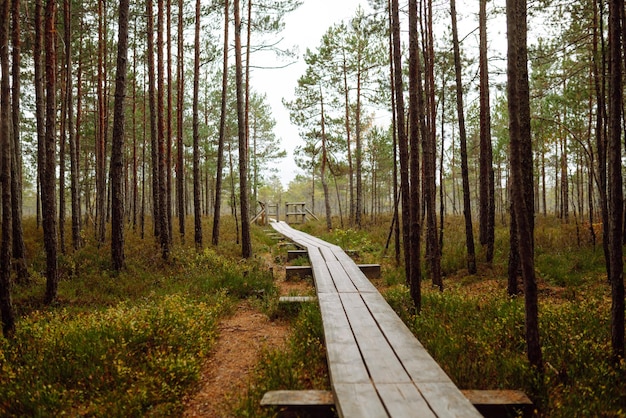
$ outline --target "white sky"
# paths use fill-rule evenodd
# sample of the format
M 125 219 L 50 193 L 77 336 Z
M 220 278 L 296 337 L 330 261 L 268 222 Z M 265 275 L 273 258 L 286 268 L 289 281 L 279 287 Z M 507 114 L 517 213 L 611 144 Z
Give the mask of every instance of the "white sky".
M 307 48 L 314 49 L 318 47 L 322 36 L 330 26 L 353 17 L 359 5 L 366 11 L 371 10 L 366 0 L 305 0 L 303 4 L 295 11 L 285 17 L 286 28 L 276 39 L 284 38 L 279 47 L 286 48 L 297 46 L 298 50 L 297 62 L 285 68 L 279 69 L 263 69 L 255 68 L 251 73 L 251 85 L 255 91 L 266 94 L 276 122 L 275 135 L 281 139 L 281 147 L 287 151 L 288 155 L 286 159 L 280 162 L 279 175 L 285 188 L 301 170 L 296 166 L 293 155 L 295 147 L 304 143 L 299 135 L 297 127 L 291 124 L 288 111 L 282 104 L 283 98 L 292 101 L 298 78 L 307 70 L 302 57 Z M 459 0 L 457 6 L 459 25 L 459 37 L 463 42 L 466 54 L 478 54 L 477 49 L 478 37 L 477 24 L 478 3 L 472 0 Z M 489 20 L 488 27 L 490 49 L 498 50 L 500 54 L 505 54 L 506 35 L 504 15 L 493 16 L 493 9 L 504 5 L 504 0 L 496 0 L 488 5 Z M 286 64 L 277 60 L 274 52 L 261 52 L 252 56 L 251 66 L 277 67 Z M 443 25 L 447 25 L 449 20 L 448 2 L 438 3 L 439 13 L 443 13 Z M 501 71 L 505 68 L 503 63 L 491 62 L 491 71 L 497 68 Z
M 284 39 L 281 45 L 282 49 L 296 45 L 298 49 L 298 59 L 296 63 L 282 69 L 255 69 L 251 74 L 251 85 L 253 89 L 261 93 L 266 93 L 268 101 L 272 108 L 273 116 L 276 121 L 275 135 L 282 140 L 281 147 L 287 151 L 288 155 L 279 168 L 279 175 L 285 187 L 301 171 L 294 162 L 293 151 L 296 146 L 303 144 L 298 132 L 298 128 L 290 123 L 288 110 L 282 105 L 282 99 L 292 100 L 298 78 L 305 73 L 306 67 L 302 57 L 307 48 L 313 49 L 319 46 L 322 36 L 330 26 L 353 17 L 359 4 L 365 9 L 369 9 L 366 0 L 305 0 L 303 4 L 295 11 L 286 16 L 286 28 L 281 35 Z M 251 66 L 280 66 L 285 64 L 277 61 L 273 53 L 264 53 L 251 58 Z

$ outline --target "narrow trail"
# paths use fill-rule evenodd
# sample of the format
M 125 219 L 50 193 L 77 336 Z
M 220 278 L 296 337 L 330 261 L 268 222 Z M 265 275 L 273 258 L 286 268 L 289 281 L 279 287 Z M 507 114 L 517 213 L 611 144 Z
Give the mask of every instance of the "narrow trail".
M 284 346 L 289 333 L 289 324 L 284 321 L 270 321 L 267 316 L 257 310 L 246 301 L 242 301 L 237 307 L 235 313 L 230 317 L 223 320 L 218 326 L 219 336 L 212 354 L 205 363 L 201 372 L 200 388 L 186 403 L 184 417 L 228 417 L 230 399 L 241 397 L 246 392 L 250 374 L 258 361 L 260 354 L 264 348 L 274 348 Z
M 219 336 L 212 353 L 203 366 L 197 392 L 185 401 L 184 417 L 228 417 L 232 402 L 244 396 L 246 392 L 251 373 L 258 362 L 260 355 L 265 348 L 278 348 L 286 346 L 291 330 L 289 320 L 271 320 L 248 301 L 242 300 L 231 317 L 222 320 L 218 326 Z M 285 281 L 284 268 L 272 263 L 271 257 L 267 254 L 268 265 L 272 265 L 277 276 L 275 282 L 280 294 L 289 294 L 293 292 L 304 294 L 310 285 L 303 281 Z

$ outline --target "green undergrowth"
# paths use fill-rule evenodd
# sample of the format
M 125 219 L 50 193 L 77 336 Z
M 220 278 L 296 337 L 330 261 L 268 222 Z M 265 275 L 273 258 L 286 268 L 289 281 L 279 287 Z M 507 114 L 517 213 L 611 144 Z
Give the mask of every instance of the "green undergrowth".
M 30 283 L 13 286 L 13 297 L 18 317 L 16 334 L 10 341 L 0 337 L 0 416 L 179 416 L 182 412 L 184 396 L 196 386 L 202 362 L 209 356 L 217 336 L 217 322 L 225 315 L 229 314 L 238 299 L 262 300 L 274 297 L 276 290 L 271 272 L 261 258 L 242 259 L 234 234 L 234 223 L 226 216 L 222 228 L 222 245 L 196 251 L 192 242 L 183 243 L 176 237 L 169 259 L 164 261 L 152 236 L 141 238 L 139 232 L 129 228 L 126 233 L 126 266 L 120 273 L 114 273 L 110 267 L 110 248 L 85 235 L 85 246 L 75 251 L 68 251 L 59 257 L 59 298 L 52 306 L 42 304 L 46 281 L 39 272 L 45 270 L 45 259 L 40 239 L 41 231 L 34 226 L 34 220 L 25 223 L 31 276 Z M 210 221 L 206 220 L 206 231 Z
M 119 304 L 97 312 L 73 314 L 63 309 L 50 312 L 35 312 L 20 321 L 14 341 L 0 340 L 0 416 L 53 416 L 60 415 L 119 416 L 168 415 L 178 413 L 183 395 L 198 377 L 202 358 L 208 354 L 216 337 L 216 321 L 230 305 L 223 292 L 213 296 L 212 301 L 200 302 L 182 295 L 173 295 L 149 302 Z
M 316 304 L 306 303 L 298 311 L 296 315 L 292 320 L 292 333 L 287 344 L 286 348 L 268 348 L 262 354 L 249 382 L 247 394 L 232 405 L 232 410 L 229 415 L 239 417 L 276 417 L 279 411 L 275 408 L 260 408 L 260 401 L 264 394 L 271 390 L 330 389 L 326 364 L 326 355 L 323 343 L 323 329 L 320 311 Z M 304 417 L 309 415 L 298 415 Z
M 538 408 L 538 415 L 548 417 L 626 417 L 626 364 L 613 365 L 611 361 L 610 308 L 610 289 L 607 285 L 600 229 L 594 246 L 590 231 L 572 220 L 568 223 L 553 217 L 537 216 L 535 232 L 535 266 L 538 285 L 540 330 L 546 381 L 541 385 L 533 375 L 528 364 L 524 330 L 524 296 L 510 298 L 506 295 L 509 240 L 508 224 L 498 224 L 495 233 L 494 261 L 488 264 L 484 261 L 485 253 L 475 237 L 478 272 L 470 275 L 467 270 L 467 251 L 463 218 L 459 216 L 447 216 L 444 223 L 444 236 L 441 262 L 445 289 L 442 293 L 431 287 L 427 267 L 422 255 L 422 313 L 415 317 L 403 269 L 395 265 L 393 241 L 387 253 L 383 250 L 391 222 L 387 218 L 377 223 L 366 219 L 366 224 L 358 233 L 350 234 L 335 230 L 325 233 L 323 225 L 312 223 L 306 227 L 314 233 L 337 237 L 334 242 L 340 244 L 340 237 L 351 246 L 359 242 L 373 242 L 378 244 L 361 246 L 361 255 L 380 263 L 383 269 L 382 279 L 373 281 L 394 309 L 460 388 L 467 389 L 521 389 L 530 396 Z
M 538 391 L 525 354 L 524 317 L 524 298 L 507 298 L 501 292 L 469 293 L 462 287 L 451 287 L 445 291 L 426 290 L 423 295 L 421 315 L 414 316 L 410 313 L 411 301 L 408 289 L 401 284 L 387 289 L 386 298 L 432 355 L 461 389 L 522 389 L 540 406 L 541 416 L 560 417 L 585 416 L 626 416 L 626 396 L 625 363 L 615 369 L 610 363 L 609 306 L 603 294 L 588 294 L 575 300 L 555 302 L 544 298 L 540 304 L 540 332 L 546 370 L 545 391 Z

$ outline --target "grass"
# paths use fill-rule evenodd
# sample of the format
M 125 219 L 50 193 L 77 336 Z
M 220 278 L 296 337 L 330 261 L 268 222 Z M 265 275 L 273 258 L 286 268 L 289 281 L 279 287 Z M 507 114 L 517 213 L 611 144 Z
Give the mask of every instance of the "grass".
M 191 243 L 175 245 L 169 262 L 163 262 L 151 238 L 142 239 L 130 231 L 127 235 L 127 268 L 117 275 L 110 272 L 108 246 L 99 246 L 88 237 L 86 247 L 60 257 L 59 302 L 53 306 L 42 305 L 45 282 L 40 273 L 45 267 L 40 233 L 31 222 L 25 223 L 32 283 L 14 287 L 14 302 L 19 314 L 17 334 L 13 340 L 0 339 L 0 416 L 50 416 L 63 415 L 120 416 L 179 416 L 184 395 L 194 387 L 202 360 L 208 356 L 217 335 L 215 326 L 239 298 L 249 298 L 268 315 L 291 321 L 294 331 L 286 351 L 265 351 L 250 380 L 248 394 L 237 398 L 232 410 L 234 416 L 274 416 L 277 411 L 259 409 L 259 399 L 269 389 L 325 389 L 329 387 L 320 315 L 314 303 L 286 312 L 277 312 L 277 293 L 266 259 L 284 261 L 284 248 L 257 227 L 252 229 L 256 257 L 241 261 L 231 219 L 225 218 L 221 246 L 196 252 Z M 431 288 L 424 275 L 422 313 L 414 316 L 402 269 L 396 266 L 392 257 L 382 257 L 390 221 L 368 222 L 364 229 L 337 229 L 327 232 L 322 221 L 302 225 L 307 231 L 349 249 L 359 250 L 360 262 L 381 262 L 384 277 L 374 281 L 396 311 L 460 388 L 482 389 L 497 388 L 521 389 L 530 394 L 544 417 L 597 416 L 626 416 L 626 363 L 616 367 L 610 363 L 610 299 L 601 246 L 592 247 L 583 231 L 554 219 L 537 217 L 535 249 L 540 308 L 540 330 L 546 371 L 545 390 L 537 393 L 525 354 L 523 297 L 509 298 L 506 294 L 508 246 L 507 226 L 497 227 L 494 263 L 484 264 L 482 250 L 478 245 L 478 274 L 469 276 L 466 270 L 463 220 L 459 217 L 446 219 L 443 257 L 444 293 Z
M 196 384 L 203 360 L 209 355 L 217 336 L 217 324 L 220 318 L 229 313 L 236 300 L 243 298 L 262 299 L 276 293 L 271 273 L 261 259 L 240 260 L 232 220 L 224 218 L 222 246 L 196 252 L 191 243 L 174 245 L 169 262 L 163 261 L 152 238 L 140 239 L 139 234 L 128 229 L 126 236 L 126 268 L 118 274 L 111 271 L 108 245 L 99 245 L 87 236 L 84 248 L 59 256 L 59 300 L 52 306 L 42 305 L 45 281 L 39 272 L 44 270 L 44 259 L 39 230 L 35 228 L 34 219 L 26 222 L 27 247 L 32 278 L 28 285 L 13 286 L 13 299 L 19 316 L 15 338 L 8 340 L 0 337 L 0 416 L 47 416 L 70 415 L 108 416 L 176 416 L 182 412 L 182 399 Z

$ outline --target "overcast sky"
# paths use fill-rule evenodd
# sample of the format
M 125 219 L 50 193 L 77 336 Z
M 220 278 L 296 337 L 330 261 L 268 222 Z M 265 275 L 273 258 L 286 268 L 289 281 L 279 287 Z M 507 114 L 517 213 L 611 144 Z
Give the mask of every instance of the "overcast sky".
M 307 48 L 313 49 L 319 46 L 321 38 L 328 28 L 334 24 L 352 18 L 360 3 L 364 9 L 369 9 L 366 0 L 305 0 L 303 4 L 295 11 L 289 14 L 285 19 L 286 27 L 280 37 L 285 38 L 280 45 L 284 48 L 297 45 L 298 51 L 297 62 L 285 68 L 279 69 L 254 69 L 251 82 L 251 86 L 258 92 L 267 94 L 268 101 L 272 108 L 273 116 L 277 122 L 275 132 L 277 137 L 282 140 L 282 147 L 287 151 L 288 157 L 280 164 L 279 175 L 285 187 L 300 171 L 294 162 L 293 151 L 296 146 L 304 144 L 299 136 L 297 127 L 290 123 L 289 114 L 282 103 L 282 99 L 292 100 L 298 78 L 305 72 L 306 66 L 303 61 L 302 57 Z M 285 62 L 276 61 L 274 53 L 264 53 L 251 58 L 251 66 L 282 66 Z
M 295 147 L 304 143 L 298 132 L 298 128 L 290 123 L 289 114 L 282 103 L 283 98 L 292 101 L 298 78 L 307 70 L 302 57 L 307 48 L 314 49 L 319 46 L 322 36 L 332 24 L 348 20 L 354 16 L 359 5 L 366 11 L 371 11 L 366 0 L 305 0 L 303 4 L 295 11 L 286 16 L 286 28 L 276 39 L 284 38 L 280 45 L 283 48 L 296 46 L 298 50 L 297 62 L 285 68 L 279 69 L 263 69 L 255 68 L 252 72 L 251 86 L 260 93 L 266 93 L 276 121 L 275 135 L 282 140 L 282 148 L 287 151 L 288 157 L 280 163 L 279 174 L 285 187 L 301 171 L 294 162 L 293 151 Z M 463 40 L 463 46 L 466 54 L 477 53 L 478 36 L 477 23 L 478 3 L 473 0 L 459 0 L 457 7 L 459 26 L 459 38 Z M 488 40 L 491 50 L 498 50 L 500 54 L 505 54 L 506 36 L 504 15 L 493 15 L 493 9 L 504 5 L 504 0 L 496 0 L 489 5 Z M 273 67 L 285 65 L 286 61 L 278 62 L 274 53 L 262 52 L 252 57 L 251 65 Z M 440 37 L 448 24 L 449 16 L 447 2 L 437 4 L 435 14 L 439 13 L 442 19 L 440 28 L 435 30 L 435 35 Z M 491 72 L 496 66 L 503 70 L 505 63 L 491 61 Z

